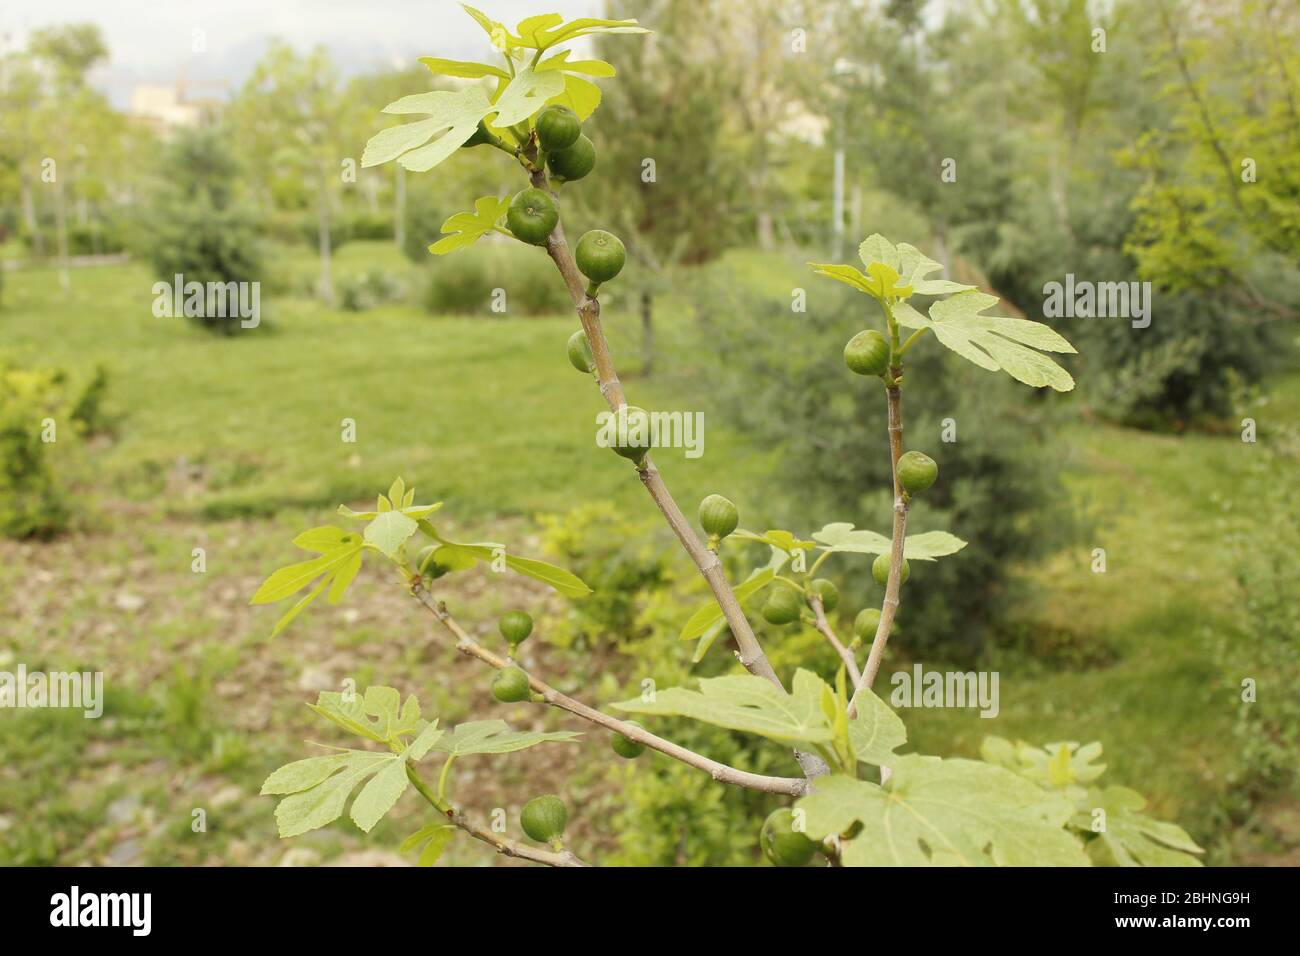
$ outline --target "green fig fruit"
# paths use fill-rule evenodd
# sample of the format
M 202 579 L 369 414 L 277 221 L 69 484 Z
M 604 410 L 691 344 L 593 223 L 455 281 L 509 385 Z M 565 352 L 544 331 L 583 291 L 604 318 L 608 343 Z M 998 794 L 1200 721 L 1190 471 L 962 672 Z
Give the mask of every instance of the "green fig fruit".
M 435 580 L 446 574 L 449 569 L 441 565 L 436 558 L 436 552 L 441 545 L 430 545 L 423 548 L 418 552 L 416 560 L 416 568 L 420 570 L 423 576 Z
M 821 596 L 823 610 L 828 613 L 834 610 L 840 599 L 840 594 L 834 583 L 827 579 L 820 578 L 812 581 L 809 586 L 811 591 Z
M 567 823 L 568 813 L 566 806 L 560 798 L 554 795 L 544 795 L 529 800 L 524 806 L 521 812 L 521 825 L 528 837 L 536 841 L 544 843 L 558 844 Z
M 584 330 L 580 329 L 569 338 L 567 345 L 568 358 L 572 366 L 580 372 L 589 373 L 593 372 L 596 367 L 593 353 Z
M 897 472 L 900 485 L 910 496 L 924 491 L 934 484 L 938 475 L 938 468 L 936 462 L 925 454 L 915 451 L 909 451 L 900 456 L 897 466 Z
M 884 588 L 887 584 L 891 563 L 891 555 L 887 553 L 877 556 L 872 565 L 872 575 L 875 581 Z M 901 565 L 900 574 L 900 585 L 907 582 L 910 572 L 909 562 L 904 558 Z
M 793 824 L 793 812 L 788 808 L 781 808 L 772 812 L 765 820 L 760 835 L 760 844 L 764 854 L 770 862 L 779 867 L 797 867 L 804 866 L 810 862 L 819 847 L 803 833 L 795 830 Z
M 501 616 L 498 623 L 499 631 L 513 649 L 529 637 L 533 628 L 533 620 L 527 612 L 520 610 L 510 610 Z
M 563 182 L 580 180 L 590 173 L 595 164 L 596 154 L 594 144 L 585 134 L 581 134 L 569 148 L 548 153 L 547 164 L 550 173 L 559 180 Z
M 611 740 L 611 746 L 615 753 L 625 759 L 634 759 L 640 756 L 646 749 L 645 745 L 621 734 L 615 733 Z M 627 721 L 625 722 L 642 729 L 642 724 L 636 721 Z
M 738 525 L 738 511 L 734 503 L 725 497 L 717 494 L 710 494 L 701 501 L 698 514 L 700 525 L 712 540 L 719 540 L 731 534 Z
M 552 104 L 542 109 L 536 117 L 535 124 L 540 146 L 548 152 L 564 150 L 574 145 L 581 134 L 581 121 L 576 113 L 567 107 L 557 104 Z
M 798 594 L 793 587 L 783 583 L 778 583 L 772 589 L 761 611 L 764 618 L 770 623 L 776 625 L 786 625 L 799 619 L 801 611 L 802 602 Z
M 520 240 L 533 245 L 543 245 L 558 222 L 559 216 L 558 208 L 550 195 L 542 189 L 531 187 L 518 192 L 510 203 L 506 217 L 509 230 Z
M 531 689 L 527 675 L 520 668 L 511 666 L 501 669 L 493 681 L 491 687 L 492 696 L 497 700 L 504 703 L 522 702 L 531 699 Z
M 858 374 L 868 376 L 880 376 L 888 369 L 890 357 L 890 345 L 880 332 L 873 330 L 867 330 L 857 334 L 845 345 L 844 358 L 849 369 Z
M 862 641 L 869 641 L 874 639 L 879 623 L 881 615 L 880 609 L 875 608 L 864 608 L 855 618 L 853 629 L 855 636 Z
M 639 464 L 649 451 L 652 436 L 650 414 L 638 406 L 626 405 L 621 407 L 613 420 L 613 442 L 610 447 L 620 456 Z
M 610 281 L 619 274 L 625 263 L 626 253 L 624 245 L 618 237 L 604 230 L 590 230 L 580 238 L 576 247 L 575 258 L 579 270 L 592 282 L 598 284 Z

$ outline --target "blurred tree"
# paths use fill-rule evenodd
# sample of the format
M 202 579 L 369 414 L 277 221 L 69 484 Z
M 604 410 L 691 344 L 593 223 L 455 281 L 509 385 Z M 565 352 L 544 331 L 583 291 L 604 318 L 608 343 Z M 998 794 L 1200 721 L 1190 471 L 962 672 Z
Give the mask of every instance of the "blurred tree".
M 355 102 L 371 105 L 390 103 L 405 95 L 434 89 L 433 75 L 425 68 L 420 66 L 370 73 L 355 77 L 348 84 L 348 97 Z M 376 168 L 359 171 L 359 184 L 371 214 L 378 214 L 381 197 L 387 193 L 391 195 L 393 214 L 393 239 L 398 248 L 405 248 L 407 228 L 407 192 L 408 180 L 405 169 L 397 164 L 392 164 L 392 169 Z M 391 176 L 391 188 L 385 191 L 383 178 Z M 377 124 L 378 116 L 372 118 L 372 123 Z
M 599 171 L 574 192 L 584 210 L 617 210 L 618 221 L 600 224 L 620 234 L 638 268 L 627 272 L 628 290 L 638 300 L 643 332 L 643 374 L 651 372 L 654 360 L 653 303 L 655 294 L 665 288 L 675 267 L 708 261 L 737 239 L 737 214 L 743 202 L 746 157 L 727 136 L 726 118 L 741 94 L 734 72 L 717 68 L 712 36 L 723 28 L 721 4 L 684 0 L 652 0 L 648 3 L 613 3 L 607 7 L 610 18 L 635 17 L 653 31 L 642 44 L 625 44 L 597 38 L 596 52 L 616 63 L 619 81 L 606 85 L 599 113 Z
M 318 292 L 326 302 L 334 301 L 331 265 L 335 208 L 345 183 L 355 183 L 359 169 L 359 152 L 369 124 L 368 109 L 346 94 L 334 65 L 323 47 L 301 56 L 284 42 L 274 41 L 231 107 L 231 115 L 238 134 L 254 155 L 262 158 L 255 171 L 270 194 L 277 185 L 306 186 L 314 209 L 320 270 Z
M 34 30 L 27 46 L 32 55 L 49 63 L 55 68 L 57 85 L 68 88 L 84 86 L 86 73 L 100 62 L 108 58 L 109 51 L 98 25 L 89 23 L 56 26 Z
M 1300 131 L 1300 7 L 1267 0 L 1246 0 L 1239 10 L 1226 11 L 1212 4 L 1172 4 L 1164 0 L 1157 7 L 1159 28 L 1153 41 L 1152 57 L 1169 79 L 1160 100 L 1173 107 L 1172 120 L 1144 134 L 1123 157 L 1144 176 L 1131 207 L 1137 217 L 1125 248 L 1136 258 L 1140 273 L 1174 292 L 1188 289 L 1214 295 L 1237 307 L 1245 321 L 1300 318 L 1296 265 L 1300 250 Z
M 33 64 L 38 101 L 28 103 L 33 136 L 22 141 L 25 150 L 35 146 L 35 152 L 24 156 L 25 165 L 39 170 L 40 182 L 53 185 L 54 210 L 60 284 L 66 290 L 70 287 L 68 223 L 69 196 L 73 192 L 77 166 L 87 167 L 90 154 L 89 146 L 115 118 L 105 98 L 86 84 L 86 73 L 109 55 L 97 24 L 68 24 L 32 31 L 27 50 Z M 34 211 L 31 217 L 35 237 L 40 235 Z M 24 90 L 31 93 L 30 78 L 22 81 Z
M 171 283 L 177 274 L 186 282 L 252 282 L 261 279 L 262 263 L 259 220 L 239 191 L 239 165 L 232 148 L 229 130 L 217 128 L 182 131 L 166 150 L 148 210 L 144 249 L 160 281 Z M 209 310 L 194 319 L 208 330 L 230 335 L 240 326 L 236 319 L 216 316 Z
M 1048 139 L 1051 149 L 1050 180 L 1057 225 L 1069 238 L 1073 239 L 1069 193 L 1071 179 L 1086 119 L 1097 106 L 1094 89 L 1105 48 L 1098 46 L 1095 30 L 1106 31 L 1114 24 L 1099 15 L 1096 4 L 1086 0 L 1003 0 L 1003 8 L 1021 48 L 1037 52 L 1029 60 L 1040 82 L 1035 85 L 1049 108 L 1048 113 L 1059 125 L 1059 134 Z
M 44 256 L 44 238 L 34 200 L 34 184 L 39 172 L 39 108 L 43 94 L 41 78 L 34 58 L 23 52 L 5 54 L 0 60 L 0 166 L 9 171 L 6 180 L 11 186 L 0 197 L 17 197 L 24 231 L 37 255 Z

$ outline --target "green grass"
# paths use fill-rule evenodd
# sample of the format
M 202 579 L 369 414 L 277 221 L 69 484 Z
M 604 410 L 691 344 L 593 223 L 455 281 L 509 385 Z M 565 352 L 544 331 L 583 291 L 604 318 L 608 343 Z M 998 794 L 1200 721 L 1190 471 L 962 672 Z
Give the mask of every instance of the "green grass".
M 151 277 L 135 265 L 75 271 L 67 300 L 50 271 L 7 273 L 0 322 L 7 351 L 84 376 L 100 361 L 111 370 L 110 404 L 123 415 L 115 442 L 86 452 L 79 487 L 104 524 L 93 538 L 10 548 L 0 570 L 0 600 L 36 600 L 15 622 L 0 622 L 0 643 L 24 657 L 39 630 L 41 656 L 115 654 L 122 720 L 94 726 L 29 714 L 0 747 L 0 766 L 26 768 L 0 777 L 0 807 L 32 807 L 41 791 L 60 795 L 9 840 L 10 849 L 30 861 L 101 860 L 113 841 L 95 822 L 131 781 L 161 780 L 180 766 L 210 793 L 232 778 L 246 795 L 307 730 L 294 681 L 306 666 L 409 686 L 447 717 L 472 713 L 459 687 L 452 688 L 421 647 L 393 638 L 411 624 L 374 574 L 357 584 L 355 619 L 337 609 L 317 610 L 274 646 L 261 641 L 274 615 L 242 607 L 260 575 L 283 562 L 294 530 L 327 520 L 336 503 L 366 501 L 400 473 L 427 498 L 446 499 L 452 521 L 476 535 L 530 535 L 533 514 L 606 498 L 642 516 L 653 510 L 625 461 L 594 445 L 595 415 L 604 407 L 591 380 L 571 370 L 563 351 L 575 319 L 437 318 L 404 303 L 348 314 L 290 294 L 263 303 L 268 328 L 221 338 L 151 314 Z M 1239 636 L 1229 538 L 1267 533 L 1266 482 L 1253 447 L 1231 435 L 1173 437 L 1078 421 L 1059 436 L 1071 462 L 1069 492 L 1093 529 L 1086 545 L 1029 570 L 1036 591 L 986 665 L 1001 673 L 999 720 L 981 720 L 971 712 L 922 710 L 905 713 L 913 745 L 924 752 L 974 754 L 986 733 L 1037 742 L 1100 739 L 1112 782 L 1134 786 L 1206 844 L 1218 842 L 1219 806 L 1241 770 L 1233 665 L 1216 657 L 1216 643 Z M 636 378 L 638 332 L 616 299 L 606 321 L 631 400 L 650 408 L 706 410 L 707 454 L 696 462 L 663 453 L 656 458 L 688 515 L 703 494 L 720 489 L 741 501 L 760 481 L 768 451 L 749 447 L 708 414 L 707 382 L 680 393 L 660 380 Z M 244 799 L 219 843 L 190 846 L 186 822 L 161 808 L 197 805 L 190 795 L 145 789 L 142 798 L 165 818 L 142 843 L 145 860 L 266 860 L 249 848 L 273 839 L 268 802 Z M 339 250 L 335 275 L 408 268 L 385 243 L 356 243 Z M 1262 437 L 1300 412 L 1300 375 L 1274 383 L 1258 412 Z M 327 857 L 360 847 L 393 847 L 396 825 L 367 841 L 341 827 L 308 844 Z M 260 685 L 249 715 L 226 700 L 232 673 Z M 471 582 L 460 599 L 487 615 L 510 600 Z M 115 611 L 117 595 L 134 587 L 149 601 L 139 618 Z M 212 661 L 212 678 L 182 680 L 168 661 Z M 214 572 L 202 579 L 188 573 L 190 548 L 207 546 Z M 299 277 L 314 274 L 310 252 L 290 249 L 280 260 Z M 658 334 L 672 337 L 682 311 L 667 298 Z M 96 786 L 86 763 L 118 767 L 111 785 Z M 884 672 L 907 665 L 904 631 Z M 50 568 L 44 589 L 29 586 L 31 564 Z M 1106 548 L 1107 573 L 1091 572 L 1092 547 Z M 84 547 L 94 547 L 96 574 L 81 574 Z M 343 418 L 356 421 L 357 443 L 341 441 Z M 291 724 L 301 735 L 248 729 Z M 481 862 L 482 855 L 462 847 L 453 859 Z M 50 738 L 51 748 L 15 744 Z
M 629 481 L 627 464 L 595 446 L 596 414 L 606 408 L 590 380 L 571 370 L 564 348 L 577 320 L 559 317 L 522 320 L 428 317 L 403 304 L 356 313 L 329 310 L 308 299 L 288 297 L 262 303 L 266 327 L 225 337 L 204 333 L 181 319 L 152 316 L 152 280 L 140 266 L 78 270 L 69 299 L 58 296 L 51 271 L 21 272 L 8 277 L 5 346 L 32 361 L 63 366 L 83 375 L 98 361 L 110 369 L 112 402 L 125 414 L 120 440 L 96 459 L 96 468 L 114 496 L 143 501 L 164 494 L 180 463 L 200 476 L 170 508 L 217 517 L 366 499 L 400 475 L 467 512 L 518 513 L 563 509 L 585 495 L 628 501 L 642 493 Z M 659 455 L 661 466 L 689 502 L 723 461 L 739 476 L 747 471 L 744 449 L 721 429 L 710 429 L 704 460 Z M 340 277 L 401 260 L 382 243 L 355 243 L 339 251 L 336 272 Z M 665 407 L 669 395 L 629 380 L 629 394 L 646 407 Z M 625 355 L 636 347 L 615 310 L 610 323 L 614 348 Z M 356 443 L 342 441 L 344 419 L 356 422 Z M 570 480 L 576 468 L 582 475 L 580 490 Z

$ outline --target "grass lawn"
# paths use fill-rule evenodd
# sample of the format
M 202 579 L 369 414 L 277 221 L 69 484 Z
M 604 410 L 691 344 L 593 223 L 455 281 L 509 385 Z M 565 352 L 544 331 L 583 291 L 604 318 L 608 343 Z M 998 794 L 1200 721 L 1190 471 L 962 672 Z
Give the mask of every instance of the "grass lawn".
M 270 514 L 290 506 L 325 506 L 372 497 L 400 473 L 464 515 L 562 510 L 584 495 L 628 501 L 641 495 L 620 459 L 595 447 L 596 414 L 606 408 L 592 382 L 569 367 L 564 350 L 577 319 L 431 318 L 401 304 L 356 313 L 328 310 L 305 298 L 282 298 L 263 305 L 265 327 L 223 338 L 203 332 L 181 319 L 152 316 L 152 280 L 140 266 L 78 270 L 69 299 L 58 296 L 51 271 L 10 274 L 3 323 L 5 348 L 24 358 L 86 374 L 97 361 L 108 365 L 114 404 L 126 412 L 119 441 L 96 458 L 95 468 L 112 496 L 143 500 L 165 494 L 169 511 L 207 515 Z M 685 501 L 697 500 L 719 461 L 726 461 L 739 477 L 746 471 L 744 448 L 719 430 L 709 431 L 706 458 L 691 460 L 659 455 L 661 467 Z M 374 267 L 377 243 L 355 243 L 340 250 L 336 270 L 341 277 Z M 629 375 L 628 392 L 639 405 L 664 408 L 671 397 Z M 624 354 L 635 345 L 630 318 L 610 311 L 613 347 Z M 342 441 L 344 419 L 355 421 L 356 443 Z M 583 472 L 581 493 L 570 484 L 575 467 Z
M 604 407 L 592 382 L 569 367 L 563 351 L 575 319 L 433 318 L 405 304 L 347 314 L 292 295 L 262 303 L 267 328 L 223 338 L 151 314 L 151 278 L 135 265 L 78 270 L 66 301 L 50 271 L 7 273 L 0 329 L 5 350 L 85 376 L 100 361 L 111 371 L 110 404 L 123 414 L 116 441 L 85 452 L 78 488 L 87 493 L 91 527 L 52 544 L 0 542 L 0 601 L 18 610 L 0 623 L 0 653 L 34 668 L 112 662 L 109 717 L 96 723 L 37 713 L 1 716 L 21 731 L 0 735 L 0 854 L 26 861 L 275 862 L 291 851 L 275 841 L 269 801 L 252 797 L 264 774 L 318 732 L 300 702 L 346 675 L 416 691 L 450 720 L 468 715 L 464 684 L 487 684 L 470 664 L 410 639 L 416 619 L 376 574 L 360 580 L 345 609 L 318 610 L 272 645 L 263 639 L 275 614 L 244 603 L 263 574 L 288 560 L 288 540 L 303 527 L 327 522 L 335 504 L 368 500 L 400 473 L 426 497 L 445 499 L 450 521 L 470 535 L 530 539 L 533 514 L 604 498 L 645 515 L 652 507 L 624 461 L 593 445 L 596 413 Z M 1069 490 L 1093 524 L 1093 544 L 1030 569 L 1038 593 L 1016 624 L 1024 645 L 994 650 L 989 662 L 1001 675 L 1000 719 L 982 721 L 971 712 L 915 711 L 905 714 L 914 746 L 926 752 L 974 754 L 987 733 L 1039 742 L 1101 739 L 1110 782 L 1132 785 L 1204 843 L 1218 843 L 1216 807 L 1240 770 L 1235 664 L 1215 658 L 1216 642 L 1239 637 L 1227 537 L 1266 532 L 1268 510 L 1251 507 L 1264 483 L 1252 447 L 1229 436 L 1161 436 L 1079 421 L 1062 435 L 1074 461 Z M 764 469 L 764 455 L 712 419 L 704 459 L 656 458 L 687 513 L 704 493 L 722 488 L 742 499 Z M 601 743 L 592 739 L 538 763 L 497 763 L 515 777 L 484 776 L 469 792 L 484 808 L 503 805 L 518 774 L 559 787 L 582 761 L 608 759 Z M 343 825 L 305 841 L 307 863 L 394 848 L 417 809 L 411 806 L 369 840 Z M 497 592 L 470 578 L 454 595 L 482 620 L 535 590 Z M 624 373 L 631 400 L 654 408 L 698 408 L 700 399 Z M 1259 417 L 1263 436 L 1300 410 L 1300 377 L 1278 382 Z M 340 249 L 336 271 L 343 277 L 397 260 L 379 243 L 357 243 Z M 636 356 L 634 319 L 615 306 L 606 313 L 616 356 Z M 188 816 L 194 806 L 226 808 L 212 842 L 192 840 Z M 209 549 L 209 574 L 189 573 L 191 547 Z M 482 863 L 486 854 L 462 845 L 453 860 Z M 1093 546 L 1106 549 L 1106 574 L 1091 571 Z M 356 443 L 340 440 L 345 417 L 356 421 Z M 512 721 L 556 722 L 513 707 Z M 291 268 L 310 275 L 311 258 L 299 252 Z M 884 669 L 908 664 L 903 644 Z

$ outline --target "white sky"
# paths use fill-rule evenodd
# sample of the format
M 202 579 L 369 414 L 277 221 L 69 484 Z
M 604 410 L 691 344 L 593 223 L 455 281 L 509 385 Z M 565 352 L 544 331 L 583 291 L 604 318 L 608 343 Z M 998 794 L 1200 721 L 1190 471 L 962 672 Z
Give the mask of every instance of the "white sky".
M 261 55 L 269 38 L 277 36 L 302 49 L 323 43 L 348 74 L 381 65 L 409 65 L 417 55 L 436 55 L 457 58 L 484 58 L 491 53 L 485 34 L 454 0 L 42 0 L 6 0 L 0 6 L 0 51 L 21 47 L 30 29 L 57 24 L 89 21 L 100 25 L 110 50 L 110 63 L 94 72 L 90 79 L 120 107 L 128 103 L 131 87 L 143 83 L 174 83 L 182 73 L 191 81 L 227 80 L 233 90 L 240 85 Z M 601 14 L 602 0 L 479 0 L 472 4 L 494 18 L 512 25 L 525 16 L 540 12 L 558 12 L 568 18 Z M 193 53 L 194 30 L 202 30 L 207 50 Z

